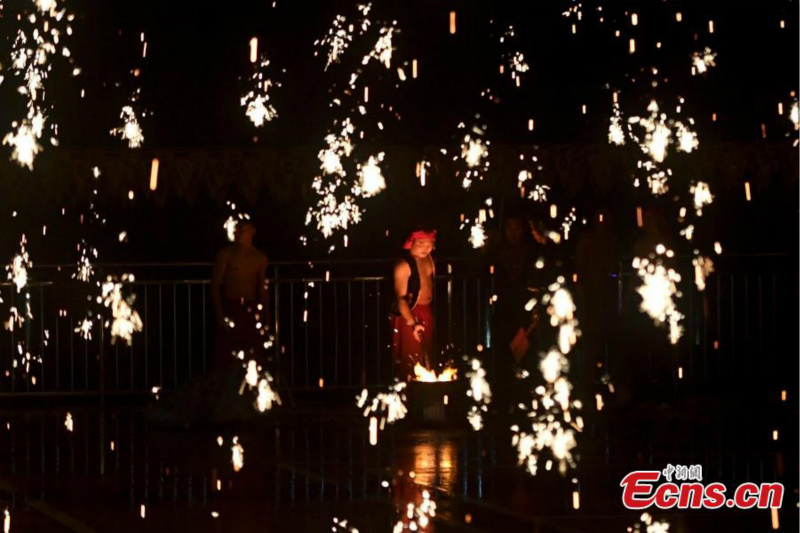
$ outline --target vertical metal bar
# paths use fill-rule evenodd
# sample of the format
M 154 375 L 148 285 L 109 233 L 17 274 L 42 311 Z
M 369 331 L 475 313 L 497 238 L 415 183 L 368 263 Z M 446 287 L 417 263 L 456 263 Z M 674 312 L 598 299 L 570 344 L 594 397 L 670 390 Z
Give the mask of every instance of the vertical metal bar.
M 305 386 L 309 387 L 310 383 L 309 378 L 310 371 L 309 360 L 309 344 L 308 313 L 309 305 L 308 300 L 304 298 L 304 330 L 305 352 Z M 308 295 L 308 283 L 305 281 L 304 296 Z
M 380 342 L 381 342 L 380 312 L 380 281 L 376 279 L 375 283 L 376 289 L 375 287 L 376 294 L 375 298 L 376 302 L 375 313 L 376 322 L 375 326 L 376 336 L 376 347 L 377 369 L 376 384 L 382 383 L 381 365 L 382 353 Z
M 70 326 L 68 332 L 69 337 L 70 341 L 70 390 L 74 391 L 75 386 L 74 379 L 74 336 L 72 333 L 74 332 L 73 325 L 73 320 L 70 314 Z M 100 321 L 99 326 L 101 329 L 103 326 L 102 321 Z M 13 379 L 12 381 L 12 387 L 13 385 Z
M 148 348 L 149 344 L 148 307 L 148 285 L 144 284 L 144 334 L 145 338 L 144 345 L 144 383 L 146 392 L 150 390 L 149 379 L 149 352 Z
M 361 280 L 361 302 L 362 318 L 363 318 L 361 327 L 362 335 L 362 354 L 361 377 L 361 386 L 366 388 L 366 310 L 366 305 L 365 300 L 366 288 L 365 281 Z
M 735 275 L 731 273 L 730 298 L 730 302 L 729 306 L 730 312 L 730 369 L 732 377 L 735 377 L 735 323 Z
M 57 313 L 56 316 L 54 325 L 55 337 L 55 348 L 56 370 L 55 380 L 56 384 L 56 390 L 60 392 L 60 354 L 59 331 L 59 318 Z
M 319 327 L 318 331 L 319 337 L 319 379 L 324 381 L 324 362 L 323 355 L 324 351 L 323 347 L 324 331 L 325 322 L 323 312 L 324 314 L 323 305 L 323 291 L 324 284 L 321 280 L 319 284 L 319 314 L 318 321 Z
M 206 300 L 207 285 L 204 281 L 201 286 L 202 327 L 202 372 L 205 373 L 207 368 L 207 357 L 206 353 L 207 347 L 207 331 Z
M 172 325 L 173 323 L 173 338 L 172 336 L 173 344 L 173 387 L 177 389 L 178 383 L 177 343 L 177 284 L 173 282 L 172 286 L 173 290 L 173 298 L 172 302 L 173 314 Z
M 41 359 L 41 390 L 45 391 L 46 379 L 46 370 L 45 363 L 48 358 L 44 356 L 44 350 L 45 346 L 44 339 L 44 293 L 43 286 L 40 285 L 39 289 L 40 305 L 39 315 L 40 329 L 40 352 L 42 356 Z
M 333 289 L 334 315 L 333 324 L 334 322 L 334 383 L 338 385 L 339 383 L 339 324 L 337 282 L 333 281 L 332 285 Z
M 187 305 L 188 313 L 187 342 L 188 350 L 187 348 L 188 374 L 190 381 L 192 377 L 192 361 L 193 357 L 192 346 L 192 317 L 191 294 L 192 283 L 187 283 Z
M 462 343 L 462 349 L 466 350 L 468 346 L 467 337 L 467 293 L 466 278 L 462 278 Z
M 352 315 L 353 309 L 352 309 L 351 286 L 351 282 L 349 279 L 346 283 L 347 289 L 347 304 L 348 338 L 348 385 L 352 385 L 352 377 L 353 371 L 352 364 Z
M 293 387 L 295 384 L 295 327 L 294 304 L 294 282 L 289 281 L 290 296 L 289 300 L 290 304 L 290 354 L 291 376 L 291 383 Z
M 278 376 L 282 375 L 282 363 L 281 359 L 282 351 L 280 333 L 281 335 L 280 316 L 280 297 L 279 274 L 279 267 L 276 265 L 274 269 L 274 285 L 273 294 L 274 304 L 272 316 L 272 324 L 274 327 L 275 347 L 277 371 Z
M 162 306 L 163 298 L 162 284 L 158 283 L 158 309 L 159 341 L 159 386 L 163 387 L 164 383 L 163 374 L 163 304 Z

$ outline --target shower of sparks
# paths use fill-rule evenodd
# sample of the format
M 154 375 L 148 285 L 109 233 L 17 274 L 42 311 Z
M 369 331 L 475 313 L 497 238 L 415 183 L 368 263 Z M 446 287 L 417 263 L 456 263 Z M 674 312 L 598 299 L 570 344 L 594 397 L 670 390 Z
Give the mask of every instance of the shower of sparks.
M 431 520 L 436 514 L 436 504 L 430 497 L 430 493 L 426 490 L 422 490 L 422 503 L 416 505 L 413 501 L 406 504 L 405 512 L 395 524 L 392 529 L 392 533 L 399 533 L 410 532 L 414 533 L 427 531 L 428 526 Z
M 470 244 L 476 249 L 482 248 L 486 243 L 486 235 L 485 230 L 482 223 L 476 222 L 470 229 L 470 233 L 469 240 Z
M 66 13 L 64 9 L 59 10 L 55 0 L 35 0 L 36 12 L 25 16 L 18 16 L 19 22 L 30 26 L 18 28 L 11 54 L 11 68 L 15 76 L 23 80 L 17 92 L 26 97 L 26 118 L 12 122 L 12 128 L 17 129 L 4 135 L 3 144 L 13 146 L 11 158 L 32 171 L 35 156 L 43 149 L 38 141 L 43 137 L 46 129 L 48 116 L 53 109 L 53 105 L 45 102 L 47 91 L 46 83 L 52 67 L 51 57 L 62 57 L 70 64 L 75 65 L 70 50 L 62 44 L 72 32 L 70 24 L 74 19 L 74 15 Z M 57 125 L 53 123 L 48 125 L 53 134 L 50 138 L 51 144 L 55 146 L 59 143 L 55 136 Z M 72 68 L 73 76 L 79 75 L 81 69 Z
M 27 239 L 23 234 L 20 241 L 20 252 L 12 258 L 11 262 L 6 267 L 8 279 L 12 281 L 15 286 L 18 294 L 28 284 L 28 269 L 33 266 L 26 248 Z
M 384 65 L 387 69 L 391 67 L 392 49 L 392 37 L 396 29 L 392 27 L 381 28 L 379 37 L 372 51 L 363 57 L 362 64 L 366 65 L 371 59 L 375 59 Z
M 668 522 L 656 521 L 653 518 L 649 513 L 643 513 L 636 524 L 628 529 L 631 533 L 668 533 L 670 524 Z
M 666 162 L 670 143 L 676 144 L 676 151 L 690 153 L 697 149 L 699 145 L 697 134 L 685 123 L 668 117 L 666 113 L 661 112 L 656 101 L 652 100 L 646 109 L 651 113 L 647 117 L 633 116 L 626 120 L 626 137 L 634 142 L 648 158 L 637 162 L 637 168 L 645 171 L 648 187 L 655 196 L 662 195 L 668 191 L 668 180 L 672 175 L 672 169 L 660 167 Z M 625 136 L 622 132 L 621 115 L 615 92 L 615 99 L 608 137 L 610 143 L 620 145 L 625 143 Z M 633 183 L 639 187 L 640 179 L 638 176 Z M 689 125 L 694 125 L 694 120 L 690 117 L 687 121 Z M 675 108 L 680 113 L 681 104 Z M 683 104 L 683 99 L 679 97 L 679 103 Z
M 712 204 L 713 198 L 707 183 L 699 181 L 690 187 L 690 192 L 693 196 L 693 201 L 697 216 L 702 216 L 703 206 Z
M 262 370 L 255 360 L 251 360 L 247 362 L 244 383 L 251 389 L 255 388 L 257 393 L 255 404 L 256 409 L 262 413 L 272 409 L 273 405 L 281 405 L 280 395 L 272 388 L 273 378 L 268 372 L 264 371 L 263 377 L 259 374 Z
M 327 35 L 321 39 L 317 40 L 314 44 L 322 48 L 327 49 L 327 57 L 326 70 L 333 63 L 338 63 L 342 54 L 349 46 L 353 39 L 354 32 L 357 28 L 360 35 L 364 34 L 368 29 L 371 23 L 368 17 L 369 12 L 371 8 L 371 4 L 358 5 L 357 9 L 362 18 L 357 23 L 348 23 L 346 17 L 342 15 L 337 15 L 328 31 Z
M 234 472 L 240 472 L 244 465 L 244 450 L 241 444 L 240 444 L 237 436 L 234 436 L 232 440 L 231 453 L 232 453 L 231 460 L 233 467 Z
M 484 180 L 484 173 L 488 171 L 489 165 L 488 157 L 489 153 L 488 149 L 489 145 L 488 141 L 485 142 L 479 137 L 466 134 L 461 145 L 461 157 L 466 164 L 467 169 L 462 180 L 462 188 L 469 189 L 474 179 Z
M 359 179 L 359 188 L 363 197 L 371 197 L 376 195 L 386 188 L 386 182 L 379 164 L 384 160 L 384 153 L 382 152 L 375 156 L 370 156 L 367 163 L 363 165 L 358 165 L 357 172 Z
M 240 100 L 240 105 L 244 107 L 246 115 L 256 127 L 261 127 L 278 116 L 277 112 L 273 106 L 269 103 L 270 99 L 269 92 L 270 88 L 274 85 L 280 88 L 280 84 L 266 78 L 265 74 L 270 61 L 263 57 L 256 63 L 254 72 L 250 78 L 250 83 L 252 87 Z
M 625 133 L 621 124 L 621 115 L 618 102 L 613 105 L 613 113 L 610 120 L 608 138 L 609 142 L 618 146 L 624 145 L 626 141 L 625 138 Z
M 226 236 L 229 242 L 233 242 L 235 238 L 236 229 L 240 221 L 250 220 L 250 215 L 243 212 L 237 212 L 235 203 L 228 201 L 227 204 L 233 212 L 223 224 L 223 229 L 225 230 Z
M 678 286 L 682 277 L 674 270 L 663 265 L 663 257 L 670 258 L 674 256 L 673 252 L 662 245 L 657 245 L 656 254 L 650 254 L 650 258 L 643 258 L 635 257 L 632 264 L 643 283 L 637 290 L 642 298 L 640 309 L 651 317 L 658 326 L 668 321 L 670 342 L 675 345 L 683 334 L 683 328 L 680 323 L 684 316 L 677 308 L 673 296 L 677 298 L 681 296 Z
M 681 123 L 677 121 L 676 125 L 677 129 L 678 147 L 678 151 L 682 151 L 688 153 L 690 153 L 698 147 L 699 143 L 697 139 L 697 134 L 689 129 Z
M 474 400 L 475 404 L 471 406 L 470 410 L 467 415 L 467 420 L 475 431 L 479 431 L 483 426 L 483 414 L 488 411 L 488 404 L 490 404 L 492 395 L 490 386 L 486 378 L 486 372 L 479 359 L 474 358 L 469 361 L 470 370 L 466 371 L 466 377 L 469 379 L 470 387 L 466 394 Z
M 102 285 L 102 294 L 97 298 L 97 302 L 101 303 L 111 310 L 113 320 L 110 325 L 113 344 L 120 337 L 130 346 L 133 333 L 141 331 L 143 327 L 141 319 L 137 311 L 132 308 L 135 298 L 134 293 L 125 298 L 122 293 L 123 282 L 134 283 L 134 276 L 130 274 L 124 274 L 120 283 L 110 275 Z M 108 320 L 104 326 L 109 327 Z
M 515 82 L 518 87 L 521 83 L 522 74 L 528 72 L 530 68 L 526 61 L 523 53 L 518 50 L 504 52 L 501 56 L 501 74 L 507 70 L 511 77 Z M 501 46 L 512 46 L 516 39 L 514 27 L 510 25 L 505 32 L 499 39 Z
M 68 411 L 65 418 L 64 425 L 67 430 L 67 431 L 72 432 L 74 428 L 73 419 L 72 415 Z
M 98 254 L 97 249 L 88 245 L 83 239 L 78 246 L 81 254 L 79 258 L 76 271 L 73 275 L 73 278 L 85 283 L 90 281 L 94 275 L 94 271 L 90 257 L 97 258 Z
M 639 144 L 641 150 L 657 163 L 663 163 L 667 155 L 668 147 L 674 137 L 671 125 L 676 128 L 678 140 L 678 150 L 688 153 L 697 148 L 698 144 L 696 134 L 685 125 L 678 121 L 669 120 L 666 113 L 660 112 L 657 102 L 653 99 L 647 109 L 650 113 L 650 117 L 641 117 L 635 116 L 628 119 L 628 135 Z M 633 132 L 634 125 L 644 129 L 644 138 L 640 137 Z M 690 119 L 688 123 L 693 124 L 694 120 Z
M 17 161 L 20 165 L 32 170 L 35 157 L 41 150 L 42 146 L 38 143 L 37 139 L 41 137 L 44 118 L 41 114 L 36 114 L 30 123 L 26 118 L 19 126 L 16 121 L 12 123 L 12 127 L 17 128 L 16 132 L 10 132 L 3 138 L 3 144 L 13 146 L 11 158 Z
M 516 424 L 512 426 L 512 445 L 516 448 L 518 464 L 525 467 L 532 476 L 537 474 L 540 455 L 547 450 L 558 463 L 562 475 L 566 473 L 567 466 L 576 467 L 571 451 L 576 445 L 575 432 L 583 429 L 582 417 L 573 415 L 572 408 L 581 409 L 581 402 L 570 398 L 572 386 L 568 379 L 568 362 L 567 355 L 575 344 L 580 333 L 577 327 L 576 308 L 571 295 L 564 286 L 565 280 L 560 276 L 557 281 L 548 287 L 548 293 L 541 298 L 550 316 L 550 325 L 557 329 L 558 345 L 542 356 L 539 367 L 546 384 L 534 388 L 534 397 L 529 406 L 522 404 L 518 405 L 531 421 L 530 430 L 523 430 Z M 522 372 L 526 378 L 528 372 Z
M 694 280 L 698 291 L 704 291 L 706 287 L 706 280 L 710 274 L 714 272 L 713 262 L 710 258 L 702 256 L 694 257 L 692 263 L 694 267 Z
M 701 52 L 694 52 L 692 55 L 692 64 L 697 74 L 704 74 L 710 68 L 716 66 L 715 59 L 717 54 L 707 47 Z
M 380 392 L 370 398 L 368 390 L 364 389 L 356 398 L 356 404 L 359 409 L 363 409 L 363 417 L 370 419 L 370 444 L 377 445 L 378 429 L 382 430 L 387 423 L 391 424 L 406 417 L 407 411 L 405 390 L 406 382 L 396 382 L 385 392 Z
M 90 340 L 92 339 L 91 331 L 93 326 L 92 320 L 88 318 L 84 318 L 81 323 L 74 331 L 80 335 L 83 339 Z
M 139 121 L 135 112 L 131 105 L 126 105 L 121 109 L 120 117 L 123 121 L 123 126 L 113 129 L 109 132 L 115 136 L 119 136 L 123 139 L 128 141 L 129 148 L 139 148 L 144 140 L 143 133 Z

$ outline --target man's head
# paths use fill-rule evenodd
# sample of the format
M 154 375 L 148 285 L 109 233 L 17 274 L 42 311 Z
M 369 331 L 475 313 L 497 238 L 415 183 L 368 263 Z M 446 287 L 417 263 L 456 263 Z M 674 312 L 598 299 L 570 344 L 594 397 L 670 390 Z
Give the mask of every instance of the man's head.
M 237 223 L 234 235 L 234 239 L 237 244 L 252 245 L 252 241 L 256 231 L 254 223 L 249 220 L 242 220 Z
M 421 258 L 427 257 L 432 252 L 434 248 L 436 236 L 436 230 L 430 231 L 425 231 L 421 230 L 412 232 L 404 245 L 404 248 L 410 251 L 411 255 Z
M 526 224 L 524 218 L 520 216 L 510 216 L 505 219 L 503 225 L 503 235 L 506 243 L 512 246 L 520 245 L 524 241 L 526 234 Z

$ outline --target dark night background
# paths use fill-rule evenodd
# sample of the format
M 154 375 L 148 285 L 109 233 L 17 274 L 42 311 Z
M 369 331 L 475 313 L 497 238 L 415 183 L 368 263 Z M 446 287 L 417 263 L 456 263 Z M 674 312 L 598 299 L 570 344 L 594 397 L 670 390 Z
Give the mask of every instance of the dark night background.
M 335 14 L 355 15 L 354 2 L 273 2 L 85 1 L 70 2 L 75 35 L 67 42 L 83 74 L 73 79 L 63 61 L 56 60 L 48 93 L 59 128 L 59 149 L 46 145 L 31 172 L 7 161 L 10 150 L 3 146 L 0 167 L 0 247 L 9 258 L 25 231 L 34 264 L 71 263 L 77 258 L 74 245 L 82 236 L 99 245 L 100 261 L 208 261 L 224 242 L 222 224 L 230 213 L 224 202 L 229 199 L 259 220 L 258 244 L 277 260 L 325 257 L 329 245 L 302 224 L 306 209 L 314 200 L 309 187 L 318 167 L 316 156 L 333 118 L 343 112 L 328 107 L 372 43 L 382 21 L 398 21 L 391 70 L 371 64 L 362 76 L 370 88 L 371 124 L 351 113 L 372 137 L 358 145 L 355 153 L 387 152 L 383 168 L 389 187 L 375 199 L 364 200 L 365 220 L 350 235 L 350 248 L 336 250 L 334 257 L 377 257 L 395 248 L 410 225 L 419 221 L 440 228 L 440 254 L 469 255 L 466 233 L 457 229 L 459 213 L 472 213 L 486 194 L 505 207 L 516 194 L 516 154 L 536 155 L 564 149 L 602 154 L 602 167 L 574 165 L 568 172 L 544 163 L 533 179 L 553 186 L 549 201 L 559 204 L 561 215 L 574 205 L 588 218 L 600 204 L 613 208 L 618 232 L 629 243 L 636 239 L 635 206 L 660 204 L 671 220 L 676 205 L 686 205 L 690 180 L 709 181 L 716 198 L 698 230 L 700 242 L 722 241 L 726 252 L 794 252 L 797 241 L 797 152 L 791 141 L 796 135 L 787 116 L 798 80 L 797 9 L 796 2 L 605 2 L 600 23 L 595 3 L 586 2 L 576 36 L 570 33 L 571 19 L 561 16 L 569 2 L 375 2 L 369 36 L 356 38 L 341 62 L 324 71 L 325 57 L 315 57 L 314 41 L 324 36 Z M 694 117 L 700 142 L 698 153 L 670 157 L 675 172 L 670 193 L 653 202 L 647 190 L 631 187 L 636 147 L 615 148 L 606 142 L 612 89 L 620 90 L 623 112 L 639 114 L 653 97 L 672 111 L 677 95 L 687 98 L 682 117 Z M 254 35 L 271 61 L 268 73 L 283 85 L 270 91 L 279 117 L 256 130 L 238 104 L 249 72 L 248 41 Z M 458 146 L 461 123 L 487 125 L 492 165 L 487 184 L 469 194 L 459 190 L 450 159 Z M 109 135 L 131 90 L 140 85 L 142 107 L 152 114 L 142 120 L 145 142 L 137 151 Z M 508 75 L 497 74 L 502 49 L 497 39 L 510 22 L 516 28 L 516 44 L 531 68 L 517 89 Z M 232 166 L 212 178 L 197 169 L 216 159 L 277 159 L 276 170 L 246 178 Z M 93 165 L 104 171 L 98 185 L 98 211 L 109 219 L 106 227 L 79 227 L 78 214 L 88 212 Z M 23 99 L 15 94 L 17 82 L 6 68 L 0 122 L 4 128 L 23 111 Z M 704 76 L 690 76 L 690 54 L 707 46 L 718 52 L 717 65 Z M 22 3 L 9 2 L 1 22 L 6 58 L 13 41 L 14 16 Z M 420 188 L 414 176 L 414 163 L 424 157 L 434 162 L 427 188 Z M 158 191 L 148 192 L 149 160 L 156 155 L 162 160 Z M 177 179 L 179 164 L 169 165 L 173 155 L 195 170 Z M 457 10 L 458 33 L 448 33 L 448 12 Z M 394 107 L 401 121 L 376 108 L 378 101 Z M 743 182 L 751 180 L 755 199 L 745 203 Z M 526 207 L 536 219 L 545 216 L 547 205 Z M 140 31 L 148 41 L 148 58 L 141 60 Z M 419 79 L 410 79 L 410 62 L 419 59 Z M 659 86 L 652 89 L 650 67 L 658 67 Z M 637 38 L 637 54 L 628 54 L 627 38 Z M 395 67 L 403 65 L 409 80 L 399 83 Z M 115 236 L 126 229 L 130 242 L 120 246 Z M 301 233 L 311 237 L 308 249 L 298 245 Z M 631 28 L 628 15 L 635 10 L 641 21 Z M 713 16 L 716 32 L 708 34 L 708 20 Z M 785 116 L 777 115 L 777 102 L 784 102 Z M 528 117 L 536 120 L 534 132 L 527 131 Z M 130 73 L 134 67 L 142 70 L 136 81 Z M 386 125 L 382 132 L 373 126 L 378 119 Z M 489 87 L 493 101 L 479 95 Z M 127 200 L 128 189 L 137 192 L 134 201 Z

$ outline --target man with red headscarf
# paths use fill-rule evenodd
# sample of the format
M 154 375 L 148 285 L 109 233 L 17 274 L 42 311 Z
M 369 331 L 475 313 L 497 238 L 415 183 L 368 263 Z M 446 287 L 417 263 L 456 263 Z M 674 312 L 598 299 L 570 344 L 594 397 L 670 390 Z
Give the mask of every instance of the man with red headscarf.
M 414 376 L 414 368 L 417 363 L 430 368 L 430 360 L 433 350 L 434 315 L 430 304 L 433 298 L 433 283 L 435 272 L 435 266 L 431 253 L 434 248 L 436 234 L 435 230 L 430 232 L 426 231 L 414 231 L 404 245 L 405 253 L 396 263 L 394 269 L 394 287 L 396 304 L 393 309 L 393 355 L 395 367 L 395 376 L 405 382 Z

